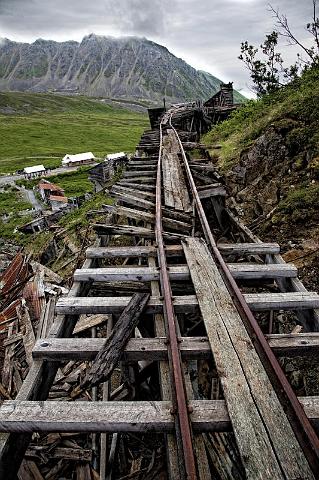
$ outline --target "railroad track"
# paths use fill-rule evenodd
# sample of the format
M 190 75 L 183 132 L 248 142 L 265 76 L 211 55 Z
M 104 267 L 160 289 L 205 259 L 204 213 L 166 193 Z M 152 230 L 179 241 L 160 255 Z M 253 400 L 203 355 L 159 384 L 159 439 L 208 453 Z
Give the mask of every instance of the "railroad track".
M 185 153 L 184 144 L 188 136 L 174 128 L 174 115 L 180 116 L 184 106 L 178 106 L 164 114 L 159 129 L 145 133 L 122 178 L 111 190 L 116 204 L 104 208 L 109 221 L 93 225 L 99 236 L 99 244 L 88 248 L 83 266 L 74 272 L 74 282 L 69 294 L 57 303 L 55 320 L 48 337 L 37 341 L 33 350 L 34 363 L 15 401 L 5 401 L 0 408 L 0 478 L 14 478 L 33 432 L 81 432 L 101 435 L 100 478 L 105 478 L 106 434 L 156 432 L 163 435 L 167 456 L 167 469 L 170 479 L 244 478 L 253 479 L 319 479 L 319 447 L 316 432 L 319 422 L 319 397 L 297 398 L 278 362 L 278 356 L 306 355 L 317 354 L 319 346 L 319 295 L 306 290 L 298 278 L 296 268 L 282 259 L 278 243 L 262 243 L 223 205 L 226 191 L 217 172 L 205 158 L 196 159 Z M 111 319 L 115 321 L 127 306 L 135 291 L 149 292 L 150 298 L 139 324 L 140 337 L 130 339 L 122 353 L 124 369 L 132 380 L 133 392 L 122 383 L 119 395 L 104 388 L 101 400 L 89 402 L 62 402 L 46 401 L 60 364 L 71 360 L 92 361 L 104 344 L 104 338 L 78 338 L 71 336 L 80 314 L 109 314 L 108 335 L 112 330 Z M 305 334 L 273 334 L 279 310 L 291 312 L 291 318 L 302 324 Z M 140 400 L 138 391 L 140 382 L 154 382 L 160 385 L 154 398 Z M 269 334 L 264 334 L 260 326 L 266 319 L 269 323 Z M 118 237 L 129 239 L 126 246 L 118 245 Z M 156 363 L 156 373 L 148 368 Z M 207 388 L 198 384 L 203 378 Z M 207 367 L 203 374 L 203 361 Z

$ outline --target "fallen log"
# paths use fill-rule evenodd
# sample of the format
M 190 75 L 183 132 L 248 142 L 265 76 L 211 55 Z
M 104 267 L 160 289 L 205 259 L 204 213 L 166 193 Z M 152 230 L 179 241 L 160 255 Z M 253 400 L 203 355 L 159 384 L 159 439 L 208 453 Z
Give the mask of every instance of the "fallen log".
M 136 293 L 132 297 L 128 305 L 124 310 L 112 331 L 110 337 L 106 340 L 105 344 L 96 357 L 91 368 L 84 379 L 81 385 L 82 389 L 92 388 L 100 383 L 108 380 L 116 367 L 122 355 L 124 349 L 131 336 L 132 332 L 137 325 L 141 314 L 142 314 L 150 298 L 150 294 L 140 293 Z

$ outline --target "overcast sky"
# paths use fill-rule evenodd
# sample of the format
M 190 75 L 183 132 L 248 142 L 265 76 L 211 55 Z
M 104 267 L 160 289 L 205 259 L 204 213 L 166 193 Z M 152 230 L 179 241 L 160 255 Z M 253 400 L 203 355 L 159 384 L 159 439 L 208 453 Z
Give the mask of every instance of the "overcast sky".
M 72 39 L 79 41 L 89 33 L 117 36 L 129 35 L 144 36 L 167 47 L 171 52 L 185 60 L 196 68 L 207 71 L 224 81 L 233 81 L 236 88 L 247 94 L 251 84 L 248 73 L 242 63 L 237 58 L 239 54 L 241 41 L 247 40 L 254 45 L 260 45 L 266 33 L 271 33 L 275 21 L 268 9 L 268 0 L 91 0 L 0 0 L 0 36 L 13 40 L 31 42 L 40 37 L 60 41 Z M 302 41 L 309 37 L 305 29 L 306 22 L 311 20 L 312 10 L 312 0 L 270 0 L 271 5 L 287 15 L 290 25 Z M 282 49 L 288 61 L 292 61 L 296 53 L 295 48 L 283 45 Z

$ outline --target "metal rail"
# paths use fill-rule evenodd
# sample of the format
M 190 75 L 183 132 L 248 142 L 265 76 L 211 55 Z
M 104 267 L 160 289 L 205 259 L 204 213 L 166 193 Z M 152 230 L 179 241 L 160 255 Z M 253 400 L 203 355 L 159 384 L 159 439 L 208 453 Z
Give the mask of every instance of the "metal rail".
M 193 447 L 191 424 L 189 417 L 189 409 L 187 403 L 187 397 L 184 382 L 179 345 L 177 335 L 177 328 L 167 264 L 162 231 L 161 173 L 162 144 L 163 140 L 162 125 L 160 125 L 160 148 L 157 169 L 156 194 L 156 217 L 155 232 L 158 251 L 158 259 L 160 271 L 160 283 L 162 291 L 164 308 L 164 317 L 166 322 L 169 362 L 173 379 L 174 391 L 172 391 L 174 410 L 171 414 L 175 414 L 176 434 L 178 441 L 178 447 L 182 451 L 184 463 L 185 473 L 187 480 L 197 480 L 195 457 Z
M 210 227 L 200 199 L 197 190 L 188 162 L 182 143 L 175 128 L 172 126 L 172 113 L 168 123 L 174 132 L 179 143 L 184 164 L 196 207 L 204 234 L 207 242 L 210 246 L 213 254 L 224 278 L 228 289 L 233 297 L 235 304 L 250 335 L 257 351 L 275 388 L 277 394 L 280 399 L 291 425 L 311 468 L 316 477 L 319 478 L 319 439 L 287 379 L 256 320 L 245 300 L 243 295 L 228 268 L 218 248 Z

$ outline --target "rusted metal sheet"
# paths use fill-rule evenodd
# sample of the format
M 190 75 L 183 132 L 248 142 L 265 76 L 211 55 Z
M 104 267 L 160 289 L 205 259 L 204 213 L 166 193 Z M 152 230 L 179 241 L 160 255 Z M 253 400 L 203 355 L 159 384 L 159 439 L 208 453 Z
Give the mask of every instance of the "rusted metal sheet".
M 0 277 L 0 304 L 3 309 L 9 306 L 12 301 L 22 292 L 25 285 L 32 275 L 32 269 L 27 260 L 26 256 L 20 252 L 19 252 L 12 261 L 10 265 Z

